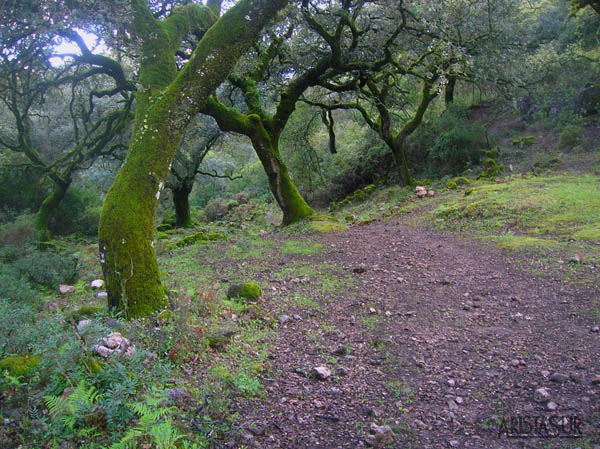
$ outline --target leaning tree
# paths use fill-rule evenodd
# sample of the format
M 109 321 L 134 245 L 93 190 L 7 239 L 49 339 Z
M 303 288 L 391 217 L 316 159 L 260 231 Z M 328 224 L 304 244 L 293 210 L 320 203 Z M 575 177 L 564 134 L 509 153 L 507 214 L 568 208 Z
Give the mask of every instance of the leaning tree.
M 391 62 L 391 48 L 404 24 L 385 19 L 382 4 L 389 7 L 389 2 L 377 0 L 314 2 L 303 0 L 297 9 L 290 9 L 285 21 L 270 29 L 257 44 L 253 46 L 241 65 L 228 79 L 228 85 L 207 102 L 202 112 L 213 117 L 223 131 L 245 135 L 250 139 L 266 173 L 271 191 L 283 212 L 283 224 L 289 224 L 308 217 L 314 213 L 296 188 L 280 152 L 281 136 L 304 93 L 319 85 L 335 91 L 354 89 L 363 81 L 361 73 L 375 73 Z M 403 1 L 395 2 L 395 8 L 403 10 Z M 325 114 L 325 120 L 331 125 L 332 116 Z M 332 149 L 334 133 L 330 125 Z
M 134 70 L 123 71 L 136 86 L 133 128 L 126 160 L 107 195 L 100 218 L 99 233 L 100 258 L 107 287 L 109 307 L 122 308 L 128 317 L 142 316 L 165 307 L 167 303 L 167 295 L 160 279 L 153 243 L 153 223 L 159 197 L 168 176 L 171 164 L 186 126 L 230 73 L 238 60 L 258 38 L 262 29 L 287 4 L 289 0 L 240 0 L 221 15 L 222 0 L 207 0 L 206 5 L 185 1 L 127 0 L 75 0 L 67 2 L 4 0 L 0 12 L 4 26 L 1 31 L 3 45 L 26 47 L 28 42 L 35 41 L 50 47 L 59 35 L 72 40 L 67 31 L 81 29 L 103 36 L 106 48 L 102 63 L 113 75 L 130 63 Z M 97 70 L 96 53 L 90 53 L 90 77 Z M 9 30 L 14 37 L 10 42 L 4 39 Z

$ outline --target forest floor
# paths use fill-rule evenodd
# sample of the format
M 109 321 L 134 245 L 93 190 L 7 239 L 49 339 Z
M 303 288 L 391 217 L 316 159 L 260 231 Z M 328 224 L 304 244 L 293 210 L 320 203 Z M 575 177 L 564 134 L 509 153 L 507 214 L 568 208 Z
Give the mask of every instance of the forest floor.
M 211 265 L 223 286 L 236 277 L 257 279 L 265 292 L 257 304 L 279 322 L 268 353 L 269 377 L 264 379 L 266 393 L 263 399 L 239 403 L 238 408 L 242 431 L 237 441 L 229 441 L 228 447 L 285 448 L 357 448 L 366 446 L 371 423 L 391 426 L 395 440 L 385 448 L 600 448 L 600 301 L 597 269 L 575 258 L 552 264 L 546 259 L 502 251 L 491 244 L 462 235 L 429 231 L 407 216 L 350 228 L 348 232 L 314 236 L 295 242 L 289 235 L 268 234 L 247 253 L 243 263 L 233 263 L 228 257 L 217 261 L 211 251 L 199 251 L 196 258 L 200 266 Z M 320 381 L 312 374 L 315 367 L 328 367 L 332 376 Z

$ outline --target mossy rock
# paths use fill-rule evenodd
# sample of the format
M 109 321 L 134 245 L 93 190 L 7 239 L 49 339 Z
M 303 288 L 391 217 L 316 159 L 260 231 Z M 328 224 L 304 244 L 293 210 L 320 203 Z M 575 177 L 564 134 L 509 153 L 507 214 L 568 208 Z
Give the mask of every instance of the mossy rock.
M 158 314 L 157 318 L 158 324 L 162 326 L 174 320 L 175 316 L 174 312 L 170 310 L 164 310 Z
M 472 182 L 468 179 L 464 177 L 458 177 L 452 180 L 457 186 L 470 185 L 471 183 Z
M 170 224 L 168 223 L 164 223 L 156 227 L 157 232 L 165 232 L 170 230 L 174 227 Z
M 325 234 L 335 232 L 344 232 L 348 229 L 346 224 L 337 222 L 327 221 L 312 221 L 307 225 L 306 230 L 309 232 Z
M 169 234 L 168 234 L 165 232 L 156 232 L 155 235 L 155 239 L 158 240 L 165 240 L 169 239 Z
M 446 182 L 446 187 L 451 190 L 456 190 L 458 187 L 457 183 L 453 181 L 450 181 Z
M 355 217 L 354 215 L 346 215 L 344 218 L 344 219 L 346 222 L 350 222 L 354 221 Z
M 40 363 L 41 359 L 39 356 L 13 356 L 0 360 L 0 374 L 6 370 L 7 370 L 10 375 L 19 377 L 20 376 L 26 376 L 32 373 Z
M 169 250 L 176 248 L 181 248 L 195 244 L 207 244 L 213 241 L 226 241 L 227 237 L 223 234 L 218 232 L 207 232 L 201 231 L 186 237 L 177 242 L 167 245 L 165 249 Z
M 237 284 L 230 286 L 227 292 L 227 298 L 230 299 L 235 298 L 247 300 L 252 301 L 256 301 L 261 296 L 262 292 L 259 285 L 254 282 L 245 282 L 247 283 Z
M 232 330 L 219 330 L 214 332 L 207 335 L 206 338 L 207 343 L 210 348 L 222 350 L 227 345 L 231 342 L 232 337 L 237 333 Z
M 90 306 L 85 306 L 68 312 L 65 316 L 66 319 L 69 320 L 73 319 L 75 321 L 79 321 L 83 319 L 90 319 L 107 311 L 105 308 Z
M 376 187 L 374 184 L 370 184 L 363 189 L 365 193 L 369 195 L 373 193 L 376 189 Z

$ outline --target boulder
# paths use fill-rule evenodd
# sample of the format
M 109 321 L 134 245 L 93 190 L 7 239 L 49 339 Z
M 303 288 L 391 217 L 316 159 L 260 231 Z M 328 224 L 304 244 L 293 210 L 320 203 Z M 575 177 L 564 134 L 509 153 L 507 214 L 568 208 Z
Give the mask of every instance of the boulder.
M 370 433 L 365 440 L 368 445 L 375 448 L 383 448 L 394 443 L 394 434 L 389 425 L 379 426 L 374 423 L 372 423 L 370 427 Z
M 61 295 L 64 295 L 75 292 L 75 287 L 70 285 L 59 284 L 59 291 Z
M 99 289 L 103 287 L 104 285 L 104 281 L 100 279 L 95 279 L 97 280 L 93 280 L 90 285 L 92 289 Z

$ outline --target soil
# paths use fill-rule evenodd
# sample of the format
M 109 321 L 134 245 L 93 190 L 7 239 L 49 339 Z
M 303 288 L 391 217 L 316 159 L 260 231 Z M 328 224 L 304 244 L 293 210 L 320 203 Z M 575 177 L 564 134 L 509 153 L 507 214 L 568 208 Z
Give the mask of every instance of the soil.
M 262 285 L 268 288 L 260 304 L 276 318 L 287 315 L 277 329 L 277 342 L 270 355 L 273 376 L 265 380 L 266 399 L 238 406 L 244 431 L 237 441 L 228 442 L 228 447 L 281 448 L 364 448 L 371 423 L 388 424 L 394 433 L 394 442 L 385 448 L 600 448 L 600 354 L 598 273 L 594 267 L 571 267 L 567 260 L 561 273 L 548 269 L 543 261 L 508 255 L 473 239 L 430 232 L 397 220 L 352 227 L 348 232 L 312 237 L 327 249 L 315 255 L 282 255 L 261 261 Z M 274 274 L 301 261 L 308 262 L 313 269 L 331 278 L 331 266 L 339 267 L 336 276 L 347 281 L 329 294 L 316 287 L 318 278 L 278 279 Z M 319 308 L 308 308 L 289 301 L 296 293 L 317 303 Z M 324 381 L 311 376 L 313 367 L 327 366 L 333 375 Z M 549 392 L 549 400 L 536 401 L 535 390 L 544 388 Z M 284 239 L 279 234 L 265 238 Z

